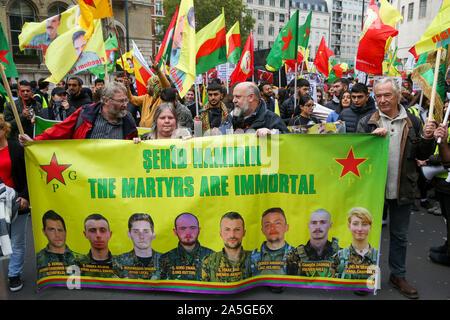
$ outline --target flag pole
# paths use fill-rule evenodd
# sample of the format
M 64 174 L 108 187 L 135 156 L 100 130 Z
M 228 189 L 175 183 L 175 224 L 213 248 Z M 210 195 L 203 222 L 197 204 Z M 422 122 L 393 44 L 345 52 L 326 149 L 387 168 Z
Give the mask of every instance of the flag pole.
M 431 121 L 433 119 L 434 109 L 435 100 L 436 96 L 436 92 L 438 76 L 440 63 L 441 58 L 442 48 L 438 48 L 440 49 L 437 49 L 437 53 L 435 66 L 433 83 L 431 96 L 430 103 L 428 118 Z
M 195 83 L 195 93 L 196 109 L 196 114 L 198 117 L 199 112 L 198 103 L 198 85 L 199 84 Z
M 113 24 L 114 29 L 117 39 L 119 51 L 121 62 L 123 67 L 122 70 L 123 68 L 124 77 L 127 78 L 127 75 L 125 69 L 125 65 L 123 60 L 121 48 L 118 34 L 117 30 L 115 25 Z
M 109 76 L 107 68 L 107 64 L 104 64 L 105 78 L 105 80 L 104 78 L 106 84 L 109 83 Z
M 11 107 L 17 124 L 18 129 L 20 134 L 24 134 L 24 131 L 20 119 L 11 90 L 4 70 L 4 65 L 0 64 L 1 65 L 0 69 L 1 75 L 4 85 L 6 91 L 10 100 Z M 20 91 L 20 83 L 18 83 L 18 87 Z M 26 106 L 24 102 L 24 104 L 24 109 Z
M 297 89 L 297 81 L 298 71 L 298 67 L 297 59 L 296 58 L 295 69 L 294 88 L 294 113 L 297 105 L 297 96 L 295 95 L 297 95 L 296 91 L 297 93 L 296 87 Z

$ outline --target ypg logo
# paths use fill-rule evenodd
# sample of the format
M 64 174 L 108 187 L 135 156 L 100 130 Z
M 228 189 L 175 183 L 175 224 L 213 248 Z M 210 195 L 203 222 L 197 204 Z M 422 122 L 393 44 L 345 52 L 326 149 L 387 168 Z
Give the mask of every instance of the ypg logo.
M 54 153 L 48 165 L 40 165 L 40 168 L 47 174 L 46 179 L 47 185 L 54 180 L 60 181 L 63 185 L 66 185 L 66 182 L 63 176 L 63 172 L 73 165 L 71 164 L 59 164 L 56 155 L 56 153 Z M 69 171 L 68 176 L 70 180 L 76 180 L 76 171 Z M 54 193 L 59 188 L 59 184 L 54 181 L 53 186 Z

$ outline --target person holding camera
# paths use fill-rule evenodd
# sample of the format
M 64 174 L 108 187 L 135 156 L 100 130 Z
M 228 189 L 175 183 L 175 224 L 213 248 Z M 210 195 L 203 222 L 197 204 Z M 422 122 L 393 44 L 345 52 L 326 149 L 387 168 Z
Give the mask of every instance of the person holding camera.
M 51 98 L 48 109 L 48 113 L 46 118 L 50 120 L 55 120 L 62 121 L 69 117 L 72 113 L 76 111 L 76 107 L 69 105 L 67 100 L 68 94 L 63 88 L 59 87 L 55 87 L 51 93 Z

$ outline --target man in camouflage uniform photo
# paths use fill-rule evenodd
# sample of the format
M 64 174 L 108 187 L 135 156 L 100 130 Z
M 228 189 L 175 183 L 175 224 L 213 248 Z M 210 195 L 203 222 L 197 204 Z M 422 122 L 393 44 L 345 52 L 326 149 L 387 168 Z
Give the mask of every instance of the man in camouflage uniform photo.
M 43 277 L 55 275 L 66 275 L 67 266 L 75 265 L 75 260 L 81 256 L 81 255 L 72 251 L 66 244 L 66 237 L 67 233 L 65 223 L 62 217 L 53 210 L 49 210 L 42 216 L 43 227 L 42 231 L 49 241 L 46 247 L 37 253 L 36 258 L 36 262 L 38 273 L 38 279 Z
M 159 263 L 161 272 L 160 275 L 160 279 L 181 280 L 194 280 L 201 281 L 201 263 L 203 258 L 214 252 L 211 249 L 201 246 L 198 240 L 200 229 L 198 219 L 192 213 L 181 213 L 175 220 L 175 227 L 173 230 L 174 234 L 178 237 L 179 242 L 177 247 L 162 255 Z
M 139 279 L 150 279 L 154 280 L 159 278 L 159 260 L 161 253 L 152 249 L 151 242 L 155 239 L 156 235 L 154 228 L 154 223 L 150 215 L 143 213 L 136 213 L 131 216 L 128 221 L 128 230 L 127 234 L 133 243 L 133 249 L 129 252 L 118 255 L 112 257 L 112 264 L 115 274 L 122 278 Z
M 286 257 L 287 270 L 287 274 L 291 275 L 295 275 L 315 277 L 327 277 L 331 275 L 330 266 L 332 258 L 337 252 L 340 249 L 337 238 L 333 238 L 331 242 L 328 239 L 328 234 L 332 225 L 330 213 L 323 209 L 318 209 L 311 214 L 308 226 L 310 233 L 310 239 L 306 245 L 300 245 L 289 252 Z
M 82 276 L 99 277 L 103 277 L 108 278 L 117 277 L 114 273 L 112 267 L 112 255 L 109 249 L 108 244 L 112 234 L 110 230 L 108 220 L 100 214 L 91 214 L 84 221 L 85 230 L 83 231 L 84 235 L 89 241 L 91 245 L 91 248 L 88 254 L 77 259 L 77 263 L 80 267 Z
M 261 230 L 267 240 L 262 243 L 259 252 L 257 248 L 251 252 L 251 262 L 252 276 L 263 275 L 286 275 L 286 255 L 293 247 L 285 241 L 285 234 L 289 229 L 284 212 L 281 208 L 272 208 L 265 211 L 262 215 Z
M 250 276 L 251 270 L 250 251 L 245 251 L 242 246 L 242 240 L 246 233 L 244 221 L 241 215 L 236 212 L 228 212 L 221 218 L 220 225 L 220 235 L 224 243 L 224 247 L 221 251 L 213 253 L 204 259 L 202 265 L 202 280 L 213 282 L 232 282 L 242 280 Z

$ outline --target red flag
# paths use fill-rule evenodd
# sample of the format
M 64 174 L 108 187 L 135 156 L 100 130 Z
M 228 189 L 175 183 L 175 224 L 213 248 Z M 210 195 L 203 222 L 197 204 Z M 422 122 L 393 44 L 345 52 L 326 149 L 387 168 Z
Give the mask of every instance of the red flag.
M 356 62 L 356 69 L 376 75 L 383 75 L 382 65 L 385 51 L 386 41 L 389 37 L 393 37 L 397 35 L 399 31 L 392 27 L 383 23 L 380 17 L 378 7 L 373 0 L 371 0 L 366 17 L 364 21 L 363 28 L 360 38 Z
M 216 68 L 215 67 L 213 68 L 208 71 L 207 72 L 207 79 L 214 79 L 218 78 L 218 73 Z
M 273 74 L 271 72 L 267 72 L 263 70 L 258 70 L 258 78 L 259 80 L 268 82 L 273 83 Z
M 408 52 L 409 52 L 414 56 L 415 60 L 416 63 L 417 61 L 419 57 L 420 56 L 416 53 L 415 46 L 414 46 L 410 48 Z
M 245 45 L 240 59 L 233 72 L 230 76 L 231 83 L 230 86 L 233 86 L 234 83 L 244 81 L 250 77 L 251 77 L 254 71 L 254 58 L 253 54 L 254 50 L 252 31 L 248 37 L 247 41 Z
M 322 35 L 322 38 L 315 57 L 314 64 L 317 70 L 324 74 L 327 78 L 329 74 L 329 64 L 328 60 L 330 56 L 334 55 L 334 53 L 326 46 L 324 37 Z
M 170 50 L 171 49 L 172 39 L 173 33 L 178 15 L 178 12 L 179 8 L 177 5 L 176 11 L 172 19 L 159 50 L 156 59 L 154 61 L 158 63 L 159 67 L 161 67 L 161 63 L 160 62 L 162 58 L 165 59 L 167 54 Z
M 300 51 L 298 51 L 297 54 L 297 65 L 298 71 L 302 69 L 302 61 L 303 63 L 303 70 L 307 70 L 307 68 L 305 64 L 305 62 L 303 62 L 304 57 Z M 287 67 L 287 72 L 295 72 L 295 59 L 291 59 L 293 60 L 285 60 L 285 64 L 288 68 Z

